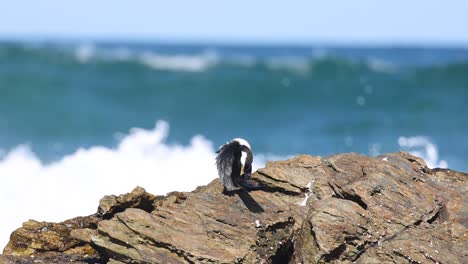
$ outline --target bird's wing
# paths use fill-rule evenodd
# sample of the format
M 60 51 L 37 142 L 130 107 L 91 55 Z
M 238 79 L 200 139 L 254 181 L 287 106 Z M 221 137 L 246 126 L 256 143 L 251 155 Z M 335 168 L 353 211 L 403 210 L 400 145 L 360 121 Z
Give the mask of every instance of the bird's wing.
M 231 177 L 233 165 L 235 161 L 235 151 L 238 151 L 238 143 L 234 142 L 229 142 L 222 146 L 218 151 L 218 155 L 216 158 L 216 162 L 218 173 L 222 183 L 227 189 L 232 189 L 236 187 L 233 182 Z

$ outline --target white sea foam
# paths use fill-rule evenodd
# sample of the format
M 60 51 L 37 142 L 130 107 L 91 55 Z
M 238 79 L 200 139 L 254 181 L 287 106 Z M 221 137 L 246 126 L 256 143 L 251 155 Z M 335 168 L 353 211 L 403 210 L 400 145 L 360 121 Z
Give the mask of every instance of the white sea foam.
M 399 137 L 398 142 L 399 146 L 403 148 L 403 150 L 407 151 L 413 155 L 423 158 L 429 167 L 432 168 L 438 167 L 443 168 L 448 168 L 448 163 L 444 160 L 439 160 L 439 155 L 437 145 L 433 143 L 430 139 L 424 136 L 405 137 L 401 136 L 403 137 Z
M 298 57 L 275 57 L 267 59 L 266 58 L 265 64 L 266 62 L 267 67 L 272 70 L 287 70 L 292 72 L 301 74 L 305 74 L 310 71 L 311 67 L 311 66 L 308 59 L 306 59 Z
M 96 52 L 96 47 L 92 44 L 82 44 L 78 46 L 77 46 L 75 50 L 75 56 L 77 60 L 81 63 L 86 63 L 88 62 L 95 56 Z
M 397 66 L 381 59 L 373 58 L 368 58 L 366 62 L 367 66 L 371 69 L 376 72 L 387 73 L 394 73 L 396 70 Z
M 139 57 L 139 61 L 148 66 L 154 69 L 161 70 L 188 71 L 192 72 L 196 72 L 203 71 L 214 65 L 218 61 L 216 53 L 211 52 L 207 52 L 202 54 L 192 55 L 164 55 L 151 52 L 143 52 Z
M 171 191 L 190 191 L 201 185 L 205 185 L 217 177 L 215 162 L 215 149 L 210 141 L 199 135 L 193 137 L 189 145 L 173 145 L 166 142 L 169 131 L 169 124 L 160 120 L 152 130 L 137 128 L 131 129 L 130 134 L 119 135 L 119 144 L 114 148 L 95 146 L 85 149 L 81 149 L 50 164 L 44 164 L 27 145 L 21 145 L 5 153 L 0 159 L 0 174 L 2 184 L 0 186 L 0 207 L 4 216 L 0 228 L 0 247 L 6 245 L 10 233 L 28 219 L 43 221 L 62 221 L 76 216 L 92 214 L 96 211 L 99 199 L 108 194 L 119 195 L 130 191 L 138 185 L 155 194 L 165 194 Z M 253 170 L 263 167 L 268 156 L 260 154 L 254 157 Z
M 270 70 L 284 70 L 299 74 L 306 74 L 314 69 L 314 61 L 327 59 L 328 51 L 324 49 L 313 49 L 309 57 L 293 56 L 274 56 L 262 59 L 253 55 L 243 54 L 220 55 L 217 51 L 208 49 L 197 53 L 163 54 L 154 50 L 143 50 L 132 49 L 125 47 L 104 47 L 90 43 L 85 43 L 76 46 L 73 52 L 77 61 L 81 63 L 87 63 L 94 60 L 115 61 L 130 61 L 137 62 L 156 70 L 202 72 L 216 65 L 222 61 L 238 66 L 245 67 L 251 67 L 257 63 L 264 63 Z M 393 73 L 397 69 L 396 65 L 381 59 L 370 57 L 364 61 L 369 68 L 376 72 L 389 73 Z M 350 67 L 354 67 L 352 61 L 348 61 Z
M 87 43 L 76 46 L 74 50 L 74 54 L 77 61 L 81 63 L 87 63 L 93 60 L 114 61 L 134 61 L 142 64 L 156 70 L 182 71 L 197 72 L 204 71 L 218 62 L 218 56 L 216 52 L 208 50 L 197 54 L 163 54 L 151 51 L 136 51 L 124 47 L 110 48 L 101 48 L 92 44 Z

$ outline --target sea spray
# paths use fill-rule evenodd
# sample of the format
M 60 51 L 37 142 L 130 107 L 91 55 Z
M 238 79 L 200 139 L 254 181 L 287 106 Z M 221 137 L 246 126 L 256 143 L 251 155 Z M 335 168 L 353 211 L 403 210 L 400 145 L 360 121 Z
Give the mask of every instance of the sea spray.
M 405 137 L 401 136 L 403 137 L 399 137 L 398 142 L 399 146 L 404 150 L 408 151 L 413 155 L 420 157 L 425 160 L 429 168 L 437 168 L 435 167 L 444 168 L 448 168 L 448 163 L 444 160 L 439 160 L 439 152 L 437 147 L 428 137 L 422 136 Z
M 166 140 L 169 134 L 169 124 L 164 121 L 158 121 L 153 129 L 132 128 L 128 134 L 120 136 L 119 144 L 114 148 L 95 146 L 88 148 L 82 148 L 51 163 L 43 163 L 28 145 L 21 145 L 6 153 L 0 161 L 0 174 L 2 182 L 0 186 L 0 207 L 5 216 L 0 227 L 0 246 L 5 245 L 11 232 L 16 228 L 20 227 L 22 222 L 31 219 L 42 221 L 60 221 L 80 215 L 88 215 L 95 212 L 99 199 L 105 195 L 126 193 L 136 186 L 144 187 L 150 193 L 162 195 L 172 191 L 190 191 L 201 185 L 205 185 L 217 177 L 215 162 L 215 148 L 211 142 L 201 135 L 194 135 L 189 145 L 168 144 Z M 285 157 L 260 154 L 254 157 L 253 170 L 263 166 L 266 160 L 280 159 Z

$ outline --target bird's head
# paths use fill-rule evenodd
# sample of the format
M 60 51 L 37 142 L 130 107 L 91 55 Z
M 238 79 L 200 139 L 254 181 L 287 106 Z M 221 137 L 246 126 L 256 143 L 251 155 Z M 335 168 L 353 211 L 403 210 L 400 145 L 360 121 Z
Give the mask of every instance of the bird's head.
M 236 138 L 232 141 L 235 141 L 239 143 L 241 151 L 241 155 L 240 159 L 241 167 L 240 175 L 244 175 L 245 171 L 244 170 L 246 166 L 252 167 L 251 166 L 251 162 L 252 164 L 253 158 L 252 151 L 250 145 L 245 139 L 240 138 Z

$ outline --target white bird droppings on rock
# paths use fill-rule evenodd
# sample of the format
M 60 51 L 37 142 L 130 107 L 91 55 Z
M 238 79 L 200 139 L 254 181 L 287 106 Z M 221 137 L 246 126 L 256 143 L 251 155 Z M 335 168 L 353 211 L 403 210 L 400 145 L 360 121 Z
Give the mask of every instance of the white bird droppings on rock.
M 306 189 L 305 197 L 303 201 L 298 204 L 301 206 L 306 206 L 308 199 L 311 197 L 312 193 L 312 184 L 314 181 L 314 180 L 310 182 L 306 185 L 307 191 Z

